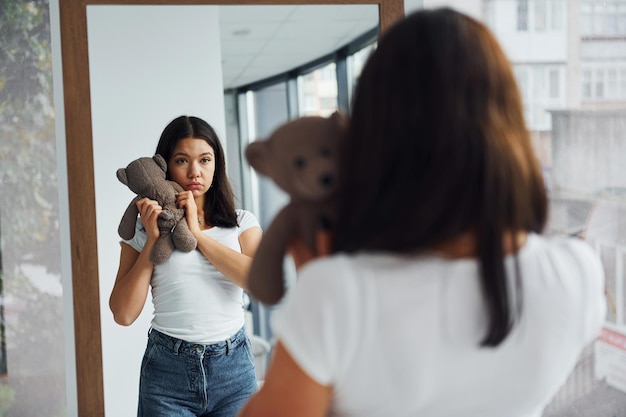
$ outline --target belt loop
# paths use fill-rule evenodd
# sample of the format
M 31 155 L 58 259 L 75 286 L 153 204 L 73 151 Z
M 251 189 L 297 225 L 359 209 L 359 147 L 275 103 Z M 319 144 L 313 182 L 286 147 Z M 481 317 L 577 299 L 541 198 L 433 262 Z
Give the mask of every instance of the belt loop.
M 226 355 L 229 356 L 231 355 L 232 351 L 232 343 L 231 338 L 227 338 L 229 339 L 226 339 Z
M 176 339 L 176 341 L 173 347 L 173 351 L 175 355 L 177 355 L 179 354 L 179 350 L 181 345 L 183 341 L 180 339 Z

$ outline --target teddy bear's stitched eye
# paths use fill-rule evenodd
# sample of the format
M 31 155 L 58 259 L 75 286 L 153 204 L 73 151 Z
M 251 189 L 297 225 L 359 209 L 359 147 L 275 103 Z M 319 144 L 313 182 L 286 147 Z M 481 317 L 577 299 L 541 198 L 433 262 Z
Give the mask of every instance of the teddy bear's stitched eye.
M 320 149 L 320 154 L 324 157 L 329 157 L 331 156 L 331 152 L 329 148 L 324 148 Z
M 305 159 L 302 157 L 296 157 L 293 162 L 296 169 L 301 169 L 305 167 L 306 163 Z

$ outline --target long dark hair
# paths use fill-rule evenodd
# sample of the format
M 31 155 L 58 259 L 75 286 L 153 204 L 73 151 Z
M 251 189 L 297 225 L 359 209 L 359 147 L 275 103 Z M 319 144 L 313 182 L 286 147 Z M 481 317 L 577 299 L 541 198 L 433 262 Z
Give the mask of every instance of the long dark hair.
M 482 345 L 495 346 L 506 338 L 514 322 L 514 306 L 520 307 L 519 299 L 510 297 L 504 266 L 503 235 L 523 231 L 542 232 L 547 216 L 547 196 L 541 172 L 532 148 L 524 119 L 522 102 L 510 64 L 495 38 L 485 26 L 473 19 L 447 8 L 416 12 L 393 26 L 381 38 L 377 48 L 364 67 L 355 91 L 350 134 L 342 153 L 341 176 L 344 186 L 339 194 L 339 213 L 336 249 L 348 252 L 364 250 L 411 252 L 428 249 L 467 233 L 476 237 L 482 284 L 489 313 L 489 327 Z
M 207 192 L 205 198 L 204 213 L 205 219 L 210 225 L 228 228 L 238 226 L 234 202 L 234 195 L 226 173 L 225 156 L 220 140 L 212 127 L 205 120 L 191 116 L 180 116 L 169 123 L 163 131 L 157 145 L 156 154 L 160 154 L 168 163 L 179 140 L 187 138 L 203 139 L 211 146 L 215 154 L 215 170 L 212 185 Z

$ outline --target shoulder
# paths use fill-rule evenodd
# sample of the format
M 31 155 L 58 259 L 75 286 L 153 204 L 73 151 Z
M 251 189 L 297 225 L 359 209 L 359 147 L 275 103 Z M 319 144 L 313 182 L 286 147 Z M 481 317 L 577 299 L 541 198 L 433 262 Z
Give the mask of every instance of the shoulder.
M 536 257 L 542 257 L 547 259 L 554 265 L 558 265 L 562 267 L 572 267 L 584 272 L 602 272 L 602 264 L 599 256 L 589 243 L 578 238 L 568 237 L 547 237 L 534 234 L 529 235 L 527 244 L 529 253 Z
M 241 209 L 236 209 L 237 222 L 239 226 L 240 232 L 242 232 L 250 228 L 255 227 L 260 227 L 259 221 L 256 216 L 251 212 L 247 210 Z
M 358 271 L 363 267 L 357 259 L 353 256 L 341 254 L 336 254 L 314 260 L 304 265 L 298 273 L 298 281 L 296 288 L 312 300 L 318 297 L 310 297 L 311 294 L 317 294 L 320 299 L 325 299 L 331 303 L 335 302 L 342 305 L 347 306 L 349 300 L 354 296 L 359 297 L 368 281 L 363 274 Z
M 135 234 L 131 239 L 127 240 L 122 239 L 121 241 L 129 245 L 139 252 L 141 251 L 146 242 L 147 238 L 144 226 L 139 216 L 138 216 L 136 221 L 135 230 Z
M 601 258 L 589 243 L 578 238 L 562 237 L 546 237 L 531 235 L 528 244 L 521 254 L 523 275 L 525 269 L 529 272 L 526 283 L 547 293 L 552 289 L 557 291 L 559 302 L 564 303 L 568 302 L 584 317 L 583 321 L 586 335 L 593 335 L 599 328 L 603 322 L 606 311 L 605 282 L 605 273 Z
M 587 241 L 572 237 L 553 237 L 531 234 L 518 256 L 523 268 L 529 268 L 546 276 L 551 276 L 555 279 L 568 277 L 561 281 L 571 287 L 577 286 L 604 285 L 604 271 L 600 257 Z

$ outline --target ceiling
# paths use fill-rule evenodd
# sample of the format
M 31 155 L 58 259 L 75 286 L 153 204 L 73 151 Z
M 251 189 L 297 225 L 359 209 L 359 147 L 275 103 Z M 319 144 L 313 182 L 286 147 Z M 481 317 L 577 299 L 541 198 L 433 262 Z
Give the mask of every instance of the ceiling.
M 242 5 L 238 6 L 219 6 L 219 12 L 224 88 L 229 89 L 248 84 L 285 72 L 321 57 L 340 48 L 378 25 L 378 7 L 374 5 Z

